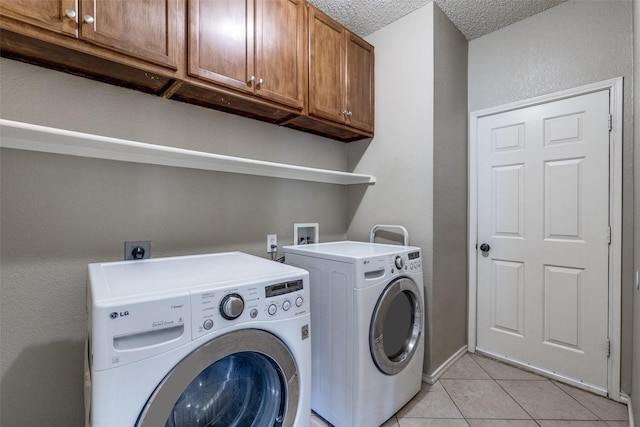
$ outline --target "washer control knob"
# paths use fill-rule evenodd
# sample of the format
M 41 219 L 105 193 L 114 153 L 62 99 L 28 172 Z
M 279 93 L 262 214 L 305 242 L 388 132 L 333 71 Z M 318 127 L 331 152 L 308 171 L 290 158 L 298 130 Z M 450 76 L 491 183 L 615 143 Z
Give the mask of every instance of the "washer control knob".
M 250 312 L 250 317 L 252 318 L 256 318 L 258 315 L 258 310 L 254 308 Z
M 400 271 L 404 266 L 404 261 L 401 256 L 396 256 L 395 259 L 395 265 Z
M 268 312 L 270 315 L 274 315 L 275 314 L 277 310 L 277 306 L 274 304 L 270 304 L 268 308 Z
M 288 311 L 289 310 L 291 306 L 291 302 L 289 300 L 285 300 L 282 305 L 282 307 L 284 311 Z
M 221 300 L 220 307 L 220 312 L 223 317 L 228 320 L 232 320 L 238 318 L 242 313 L 244 309 L 244 302 L 242 298 L 239 294 L 233 293 L 227 295 Z
M 213 326 L 214 322 L 212 321 L 214 320 L 208 319 L 203 323 L 203 328 L 206 330 L 210 330 Z
M 295 303 L 297 307 L 301 307 L 304 301 L 302 297 L 300 296 L 296 298 Z

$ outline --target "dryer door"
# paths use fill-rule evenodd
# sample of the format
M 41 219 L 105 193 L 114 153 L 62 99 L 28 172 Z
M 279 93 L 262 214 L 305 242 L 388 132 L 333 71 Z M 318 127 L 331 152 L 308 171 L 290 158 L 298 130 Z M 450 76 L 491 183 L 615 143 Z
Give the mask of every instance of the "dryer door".
M 185 357 L 162 381 L 149 399 L 138 420 L 136 427 L 215 427 L 288 427 L 293 425 L 298 407 L 299 387 L 295 360 L 285 345 L 274 335 L 258 330 L 246 329 L 223 335 L 208 342 Z
M 423 301 L 422 294 L 414 281 L 404 276 L 391 282 L 386 288 L 378 300 L 372 316 L 370 332 L 370 347 L 373 360 L 380 371 L 389 375 L 397 374 L 407 366 L 414 355 L 422 334 L 423 322 Z

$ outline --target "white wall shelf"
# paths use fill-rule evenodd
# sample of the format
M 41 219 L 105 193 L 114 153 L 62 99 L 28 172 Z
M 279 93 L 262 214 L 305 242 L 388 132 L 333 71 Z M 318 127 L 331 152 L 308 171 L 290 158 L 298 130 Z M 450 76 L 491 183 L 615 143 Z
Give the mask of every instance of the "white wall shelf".
M 363 184 L 373 184 L 377 181 L 374 176 L 298 166 L 229 156 L 120 139 L 60 129 L 2 119 L 0 119 L 0 147 L 7 148 L 103 159 L 167 166 L 225 172 L 344 185 Z

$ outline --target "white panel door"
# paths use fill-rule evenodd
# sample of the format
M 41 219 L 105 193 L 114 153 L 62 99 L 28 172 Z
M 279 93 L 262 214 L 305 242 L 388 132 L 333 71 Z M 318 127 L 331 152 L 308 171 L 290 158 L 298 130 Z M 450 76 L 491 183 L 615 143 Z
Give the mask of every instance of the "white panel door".
M 477 321 L 477 349 L 535 367 L 602 390 L 607 390 L 609 207 L 609 90 L 589 94 L 483 117 L 477 121 L 478 183 Z

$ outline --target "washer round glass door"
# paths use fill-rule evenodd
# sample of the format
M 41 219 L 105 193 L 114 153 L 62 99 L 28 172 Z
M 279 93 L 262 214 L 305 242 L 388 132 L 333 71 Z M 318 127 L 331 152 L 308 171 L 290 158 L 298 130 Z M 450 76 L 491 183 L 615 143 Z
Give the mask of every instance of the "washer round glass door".
M 213 339 L 192 352 L 176 365 L 158 386 L 143 409 L 136 426 L 141 427 L 254 427 L 292 427 L 297 412 L 299 389 L 295 360 L 285 345 L 273 335 L 263 331 L 249 329 L 236 331 Z
M 380 371 L 389 375 L 397 374 L 405 368 L 415 354 L 422 333 L 423 315 L 423 303 L 420 290 L 414 281 L 404 276 L 393 281 L 387 286 L 377 302 L 372 316 L 370 332 L 370 347 L 373 360 Z

